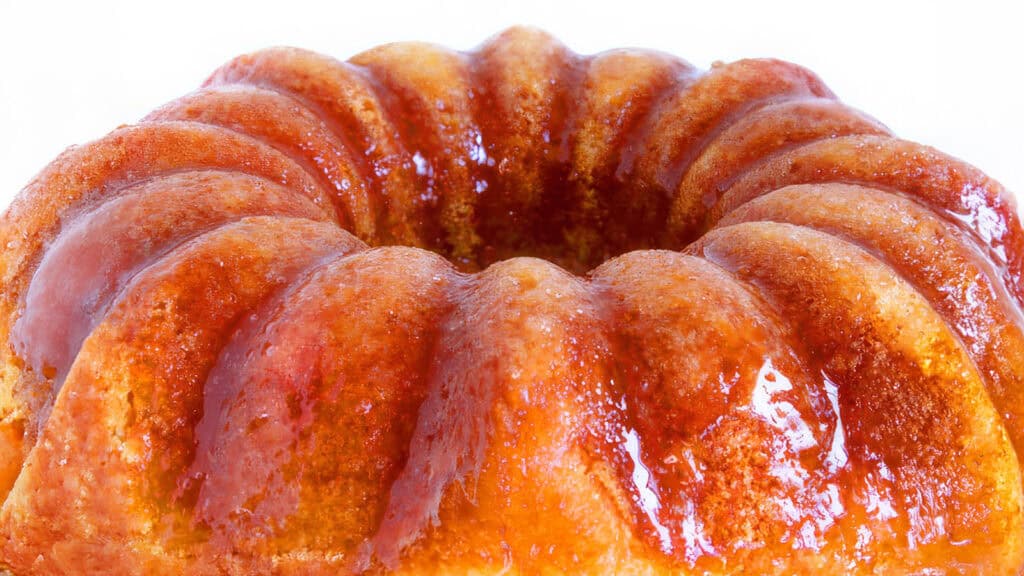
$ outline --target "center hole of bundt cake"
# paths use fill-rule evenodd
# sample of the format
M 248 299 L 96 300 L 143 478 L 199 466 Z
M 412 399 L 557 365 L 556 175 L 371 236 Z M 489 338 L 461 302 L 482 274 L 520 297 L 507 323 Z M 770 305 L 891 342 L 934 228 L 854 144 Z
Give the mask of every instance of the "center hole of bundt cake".
M 456 267 L 464 271 L 478 271 L 496 262 L 521 256 L 542 258 L 580 276 L 609 259 L 633 250 L 657 248 L 679 248 L 689 239 L 672 241 L 663 234 L 669 199 L 632 193 L 617 186 L 615 182 L 583 182 L 573 174 L 569 166 L 545 175 L 542 186 L 531 189 L 510 186 L 500 177 L 479 182 L 476 187 L 482 191 L 464 203 L 439 195 L 436 225 L 426 246 L 448 258 Z

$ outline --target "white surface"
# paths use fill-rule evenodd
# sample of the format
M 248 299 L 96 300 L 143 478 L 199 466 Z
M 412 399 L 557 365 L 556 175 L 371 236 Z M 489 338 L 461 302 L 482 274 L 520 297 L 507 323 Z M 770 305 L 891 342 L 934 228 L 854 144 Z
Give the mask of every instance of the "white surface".
M 700 66 L 751 56 L 774 56 L 803 64 L 818 73 L 842 99 L 882 120 L 904 138 L 927 143 L 973 163 L 1024 196 L 1024 112 L 1019 104 L 1024 90 L 1024 20 L 1013 2 L 967 2 L 955 4 L 863 1 L 791 3 L 773 1 L 734 3 L 715 1 L 654 3 L 630 0 L 605 3 L 542 1 L 486 2 L 395 2 L 377 1 L 308 3 L 289 0 L 232 4 L 175 0 L 149 4 L 141 2 L 80 2 L 61 4 L 0 0 L 0 206 L 5 206 L 23 185 L 66 146 L 98 138 L 118 125 L 133 122 L 158 105 L 194 89 L 213 69 L 236 54 L 272 45 L 296 45 L 343 58 L 380 43 L 414 38 L 466 49 L 509 25 L 520 23 L 543 27 L 581 53 L 629 45 L 655 48 L 677 54 Z

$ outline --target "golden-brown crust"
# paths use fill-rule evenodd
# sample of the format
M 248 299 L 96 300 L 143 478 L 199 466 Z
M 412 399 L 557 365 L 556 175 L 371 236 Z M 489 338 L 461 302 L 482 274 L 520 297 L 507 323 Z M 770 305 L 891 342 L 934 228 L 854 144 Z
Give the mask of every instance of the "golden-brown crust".
M 1024 564 L 1024 498 L 1018 452 L 1024 449 L 1024 236 L 1010 195 L 979 171 L 932 149 L 895 139 L 876 121 L 844 105 L 808 70 L 776 60 L 744 60 L 702 72 L 670 55 L 634 49 L 579 56 L 543 32 L 515 27 L 466 54 L 422 44 L 385 45 L 342 62 L 301 50 L 272 49 L 237 58 L 213 74 L 204 87 L 95 142 L 69 150 L 31 182 L 0 221 L 0 478 L 0 566 L 19 574 L 668 573 L 1017 573 Z

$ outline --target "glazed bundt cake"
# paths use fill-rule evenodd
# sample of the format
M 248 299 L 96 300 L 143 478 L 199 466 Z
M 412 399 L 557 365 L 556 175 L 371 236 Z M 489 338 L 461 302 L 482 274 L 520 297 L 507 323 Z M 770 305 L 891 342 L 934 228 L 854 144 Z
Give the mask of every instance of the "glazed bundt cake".
M 1024 567 L 1024 500 L 1018 451 L 1024 450 L 1024 237 L 1012 197 L 982 172 L 933 149 L 894 138 L 881 123 L 841 104 L 814 73 L 778 60 L 745 60 L 701 71 L 666 54 L 632 49 L 580 57 L 541 32 L 513 28 L 466 54 L 423 44 L 387 44 L 343 62 L 296 49 L 273 49 L 239 57 L 214 73 L 200 90 L 162 107 L 139 123 L 65 152 L 24 189 L 3 217 L 0 310 L 0 564 L 15 574 L 821 574 L 1016 574 Z

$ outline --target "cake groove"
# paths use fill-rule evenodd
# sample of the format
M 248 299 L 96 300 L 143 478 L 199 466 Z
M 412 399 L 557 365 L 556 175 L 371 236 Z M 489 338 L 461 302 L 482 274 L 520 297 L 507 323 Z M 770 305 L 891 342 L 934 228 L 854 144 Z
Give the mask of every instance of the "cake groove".
M 14 325 L 11 339 L 15 350 L 38 374 L 43 372 L 44 357 L 55 370 L 58 386 L 66 374 L 81 342 L 91 329 L 134 276 L 190 240 L 221 226 L 259 213 L 301 216 L 311 219 L 323 219 L 322 212 L 309 201 L 289 203 L 287 197 L 276 199 L 283 187 L 268 195 L 248 186 L 236 191 L 232 188 L 246 181 L 234 178 L 220 183 L 192 172 L 179 177 L 168 176 L 123 190 L 123 194 L 70 221 L 50 245 L 34 276 L 26 296 L 25 313 Z M 49 320 L 55 315 L 64 318 L 65 323 L 55 325 Z M 77 277 L 68 272 L 83 264 L 84 269 Z M 181 201 L 183 206 L 162 209 Z M 70 347 L 60 352 L 61 344 Z
M 369 200 L 365 191 L 365 175 L 357 173 L 358 166 L 347 146 L 322 128 L 324 119 L 305 109 L 303 105 L 291 97 L 253 87 L 236 85 L 211 88 L 193 94 L 160 108 L 146 117 L 143 121 L 195 121 L 239 132 L 261 141 L 288 156 L 313 177 L 318 179 L 323 189 L 332 191 L 335 204 L 343 216 L 342 224 L 362 238 L 373 241 L 375 232 L 372 212 L 367 215 Z
M 678 90 L 682 77 L 696 73 L 693 69 L 678 59 L 656 52 L 636 50 L 616 50 L 597 54 L 589 61 L 580 105 L 577 112 L 579 125 L 571 136 L 571 165 L 569 202 L 578 208 L 568 216 L 568 229 L 564 232 L 565 242 L 577 249 L 579 262 L 594 265 L 609 258 L 616 251 L 625 251 L 630 237 L 628 227 L 620 226 L 610 214 L 619 212 L 618 206 L 625 204 L 625 199 L 615 197 L 615 183 L 618 168 L 631 163 L 627 158 L 645 132 L 644 127 L 660 102 Z
M 950 217 L 975 239 L 996 265 L 1003 269 L 1004 281 L 1021 303 L 1021 258 L 1016 246 L 1020 245 L 1022 233 L 1014 202 L 1001 187 L 976 169 L 924 146 L 893 138 L 870 136 L 850 136 L 812 143 L 766 160 L 765 164 L 736 181 L 708 213 L 708 221 L 713 223 L 737 206 L 755 197 L 787 185 L 834 181 L 896 189 L 907 195 L 919 198 L 943 217 Z M 858 161 L 842 162 L 856 154 Z
M 280 91 L 313 104 L 312 109 L 330 120 L 329 125 L 338 137 L 347 142 L 352 150 L 360 151 L 367 168 L 366 172 L 379 200 L 377 229 L 382 236 L 381 242 L 418 245 L 419 238 L 406 221 L 402 206 L 415 183 L 400 166 L 407 154 L 393 133 L 387 111 L 378 100 L 378 90 L 361 67 L 301 50 L 279 48 L 237 58 L 211 75 L 203 86 L 237 83 Z
M 699 153 L 684 175 L 678 189 L 702 193 L 702 204 L 705 209 L 712 206 L 721 194 L 759 162 L 803 145 L 808 145 L 819 140 L 849 135 L 870 134 L 889 135 L 888 130 L 879 123 L 837 101 L 818 98 L 798 98 L 768 105 L 752 111 L 718 133 Z M 764 142 L 763 139 L 774 139 L 774 142 Z M 681 209 L 673 205 L 673 212 Z M 670 212 L 669 221 L 675 223 Z
M 1007 307 L 996 287 L 1000 279 L 977 263 L 980 255 L 960 239 L 961 231 L 912 201 L 868 188 L 831 185 L 827 191 L 815 185 L 790 186 L 760 197 L 732 211 L 719 225 L 725 226 L 746 221 L 774 221 L 806 226 L 847 240 L 868 251 L 891 267 L 932 305 L 962 343 L 981 373 L 988 375 L 987 388 L 1000 413 L 1010 422 L 1019 422 L 1024 412 L 1024 399 L 1015 383 L 1024 380 L 1024 329 L 1019 312 Z M 1012 425 L 1007 427 L 1017 452 L 1024 452 L 1024 428 Z M 882 237 L 875 236 L 874 229 L 882 222 L 892 234 Z M 930 262 L 927 266 L 920 265 L 925 258 Z

